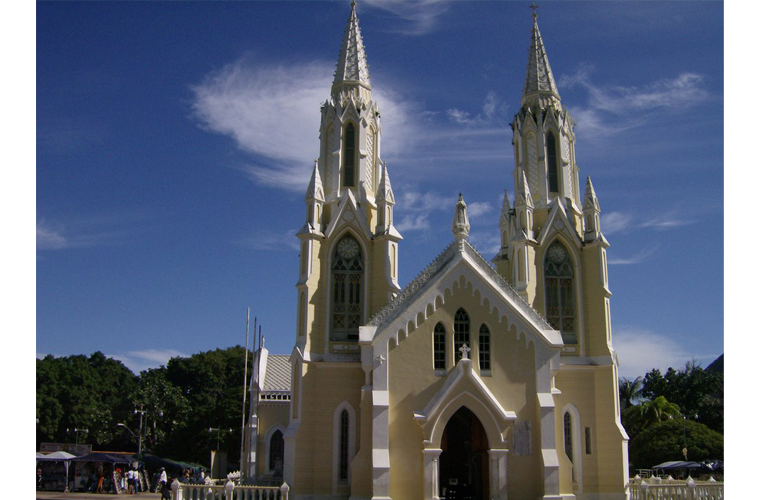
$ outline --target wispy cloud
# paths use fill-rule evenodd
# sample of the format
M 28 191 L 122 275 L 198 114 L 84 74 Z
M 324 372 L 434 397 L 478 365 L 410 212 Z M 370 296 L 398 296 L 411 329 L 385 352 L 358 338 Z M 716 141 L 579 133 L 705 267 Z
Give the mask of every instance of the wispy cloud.
M 588 140 L 601 138 L 643 125 L 659 113 L 675 108 L 680 111 L 711 99 L 702 75 L 686 72 L 672 78 L 655 81 L 642 86 L 600 86 L 593 83 L 590 76 L 591 66 L 583 66 L 573 75 L 566 75 L 560 79 L 559 86 L 564 89 L 576 87 L 584 89 L 588 94 L 588 101 L 584 107 L 574 105 L 569 109 L 577 124 L 577 133 Z
M 613 346 L 618 354 L 620 365 L 619 374 L 623 377 L 633 378 L 643 375 L 654 368 L 664 371 L 671 367 L 678 369 L 683 368 L 688 361 L 695 359 L 710 360 L 722 353 L 705 353 L 701 351 L 694 351 L 692 347 L 686 347 L 675 340 L 677 336 L 670 332 L 663 334 L 631 326 L 616 326 L 613 331 Z
M 474 115 L 467 111 L 451 108 L 446 113 L 449 119 L 458 124 L 470 126 L 493 125 L 498 125 L 505 122 L 509 117 L 510 106 L 506 103 L 501 103 L 494 91 L 489 91 L 486 97 L 481 111 Z
M 472 202 L 467 204 L 467 209 L 469 221 L 473 221 L 477 216 L 480 220 L 482 216 L 492 211 L 492 207 L 491 203 L 487 202 Z
M 290 230 L 280 233 L 275 233 L 268 231 L 262 230 L 254 234 L 237 242 L 255 250 L 278 251 L 290 249 L 293 250 L 299 250 L 299 241 L 296 237 L 296 230 Z
M 617 212 L 610 212 L 601 216 L 601 230 L 604 234 L 608 235 L 622 231 L 628 228 L 632 219 L 632 216 L 628 214 Z
M 614 257 L 608 258 L 608 264 L 613 265 L 633 265 L 642 263 L 655 253 L 658 249 L 658 245 L 653 245 L 642 249 L 629 257 Z
M 686 225 L 693 224 L 695 221 L 691 219 L 686 219 L 678 217 L 675 214 L 672 213 L 651 219 L 641 224 L 641 227 L 647 227 L 659 230 L 667 230 L 677 228 Z
M 37 221 L 36 228 L 37 250 L 57 250 L 82 247 L 104 246 L 118 244 L 136 230 L 125 227 L 117 227 L 120 223 L 109 217 L 89 217 L 78 220 L 72 220 L 65 223 L 41 219 Z
M 246 56 L 211 73 L 199 84 L 192 86 L 194 96 L 192 104 L 193 115 L 204 129 L 231 137 L 241 149 L 255 155 L 253 163 L 239 166 L 255 183 L 295 191 L 302 191 L 306 188 L 314 159 L 318 156 L 318 125 L 320 118 L 319 107 L 330 94 L 334 62 L 313 62 L 277 65 L 258 61 Z M 388 150 L 391 155 L 398 155 L 413 135 L 413 121 L 409 119 L 420 112 L 410 110 L 410 104 L 397 98 L 397 93 L 380 84 L 376 97 L 380 111 L 388 119 Z
M 169 359 L 176 357 L 188 357 L 189 355 L 173 349 L 147 349 L 141 350 L 130 351 L 120 354 L 105 354 L 109 357 L 120 361 L 127 367 L 137 375 L 142 371 L 153 368 L 157 368 L 163 365 L 167 365 Z
M 408 35 L 421 35 L 429 33 L 437 27 L 439 18 L 448 8 L 447 2 L 443 0 L 358 0 L 366 6 L 379 9 L 387 12 L 398 18 L 400 22 L 394 24 L 391 32 Z

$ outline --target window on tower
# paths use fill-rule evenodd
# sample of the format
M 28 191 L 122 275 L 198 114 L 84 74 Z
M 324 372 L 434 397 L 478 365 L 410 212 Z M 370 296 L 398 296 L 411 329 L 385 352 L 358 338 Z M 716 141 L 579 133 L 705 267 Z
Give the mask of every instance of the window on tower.
M 546 138 L 547 160 L 547 168 L 549 192 L 559 192 L 558 173 L 557 151 L 556 146 L 556 138 L 553 131 L 549 131 Z
M 491 336 L 488 327 L 484 324 L 482 324 L 479 330 L 479 369 L 483 371 L 487 371 L 491 370 Z
M 341 341 L 358 341 L 358 328 L 362 324 L 363 312 L 364 282 L 364 264 L 360 245 L 352 236 L 348 235 L 340 240 L 333 253 L 332 274 L 332 340 Z
M 443 324 L 437 323 L 434 329 L 434 370 L 444 370 L 446 367 L 446 333 Z
M 273 434 L 270 440 L 269 453 L 269 470 L 278 475 L 282 475 L 283 471 L 284 447 L 283 433 L 279 430 L 276 430 Z
M 344 165 L 343 172 L 343 187 L 355 187 L 355 129 L 352 123 L 347 126 L 345 133 Z
M 554 329 L 561 330 L 564 344 L 577 344 L 577 337 L 575 326 L 575 302 L 573 280 L 574 282 L 574 269 L 566 249 L 561 243 L 555 242 L 547 249 L 544 268 L 546 299 L 546 319 Z

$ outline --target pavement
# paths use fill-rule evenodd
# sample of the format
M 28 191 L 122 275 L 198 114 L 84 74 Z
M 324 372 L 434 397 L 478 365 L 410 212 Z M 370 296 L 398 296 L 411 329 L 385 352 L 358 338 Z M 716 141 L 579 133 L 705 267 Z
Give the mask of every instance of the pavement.
M 106 494 L 102 494 L 83 492 L 67 492 L 45 491 L 36 491 L 36 499 L 57 500 L 94 500 L 105 499 L 115 500 L 117 495 L 113 493 Z M 126 500 L 160 500 L 161 496 L 160 493 L 147 492 L 129 495 L 127 494 L 121 494 L 120 497 Z

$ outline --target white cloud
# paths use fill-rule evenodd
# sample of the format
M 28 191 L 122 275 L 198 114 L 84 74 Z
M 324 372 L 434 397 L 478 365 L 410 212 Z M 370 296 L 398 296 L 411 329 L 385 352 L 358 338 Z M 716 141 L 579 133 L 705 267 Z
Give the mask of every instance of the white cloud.
M 400 233 L 404 233 L 414 231 L 426 230 L 430 228 L 430 224 L 428 220 L 428 213 L 416 213 L 412 214 L 406 214 L 398 220 L 396 225 Z
M 481 112 L 472 117 L 469 112 L 453 108 L 445 111 L 450 120 L 458 124 L 472 126 L 488 125 L 498 123 L 504 123 L 509 119 L 509 104 L 500 102 L 495 92 L 489 91 L 485 99 Z
M 664 372 L 670 367 L 677 369 L 683 368 L 687 362 L 696 359 L 711 359 L 717 357 L 719 353 L 715 354 L 691 351 L 676 341 L 674 335 L 669 334 L 662 334 L 639 328 L 627 326 L 620 326 L 613 329 L 613 346 L 617 353 L 620 363 L 619 373 L 620 377 L 634 378 L 638 376 L 642 376 L 655 367 Z
M 618 133 L 647 123 L 656 113 L 667 112 L 673 107 L 680 111 L 706 101 L 711 98 L 704 85 L 704 77 L 698 74 L 685 72 L 671 79 L 661 79 L 640 87 L 632 86 L 598 86 L 592 82 L 590 76 L 591 66 L 583 66 L 573 75 L 564 75 L 559 82 L 559 86 L 563 88 L 579 87 L 587 91 L 589 99 L 585 107 L 574 106 L 569 109 L 575 120 L 577 132 L 584 138 L 591 140 Z
M 448 6 L 444 0 L 359 0 L 362 4 L 385 11 L 397 17 L 403 22 L 390 30 L 391 32 L 409 35 L 422 35 L 431 32 L 437 27 L 438 19 L 446 10 Z
M 469 234 L 468 239 L 476 250 L 483 255 L 488 256 L 494 256 L 500 249 L 500 236 L 499 232 L 492 230 L 485 230 L 483 231 L 473 230 L 473 224 L 471 224 L 471 230 Z
M 645 222 L 641 224 L 641 227 L 648 227 L 659 230 L 666 230 L 675 228 L 694 223 L 693 220 L 679 218 L 672 214 L 665 214 L 667 215 L 660 216 Z
M 167 365 L 169 359 L 173 357 L 186 357 L 190 356 L 174 349 L 148 349 L 144 350 L 129 351 L 120 355 L 112 354 L 106 354 L 106 356 L 120 361 L 127 367 L 137 375 L 142 371 L 153 368 L 157 368 L 163 365 Z
M 62 229 L 59 227 L 56 228 L 48 227 L 46 221 L 38 221 L 36 230 L 37 246 L 38 249 L 58 249 L 67 248 L 68 245 L 68 241 L 62 233 Z
M 116 244 L 135 230 L 127 228 L 115 228 L 118 224 L 126 221 L 119 221 L 116 217 L 104 216 L 90 216 L 77 220 L 71 220 L 66 223 L 53 222 L 43 219 L 38 220 L 36 224 L 36 244 L 38 250 L 57 250 L 73 248 L 100 246 Z
M 295 191 L 303 191 L 307 186 L 314 159 L 319 155 L 318 132 L 321 104 L 329 97 L 333 74 L 334 62 L 315 62 L 277 65 L 264 63 L 245 57 L 208 75 L 200 84 L 192 86 L 194 96 L 192 107 L 194 116 L 204 129 L 231 137 L 241 150 L 258 155 L 253 164 L 237 167 L 244 171 L 255 183 Z M 399 94 L 379 84 L 374 95 L 386 125 L 383 136 L 391 156 L 396 156 L 405 149 L 414 133 L 414 119 L 410 119 L 420 113 L 410 109 L 412 105 L 397 98 Z
M 628 228 L 632 219 L 631 215 L 618 212 L 610 212 L 601 216 L 601 230 L 603 233 L 608 235 L 614 233 L 620 232 Z
M 280 233 L 275 233 L 263 230 L 262 230 L 239 242 L 255 250 L 279 251 L 289 249 L 299 251 L 299 241 L 296 237 L 296 230 L 290 230 Z
M 613 265 L 633 265 L 638 264 L 644 261 L 658 250 L 658 245 L 654 245 L 641 249 L 631 256 L 624 258 L 618 257 L 608 258 L 608 264 Z
M 472 202 L 467 204 L 467 209 L 469 220 L 472 223 L 475 217 L 479 217 L 492 211 L 492 207 L 491 203 L 487 202 Z

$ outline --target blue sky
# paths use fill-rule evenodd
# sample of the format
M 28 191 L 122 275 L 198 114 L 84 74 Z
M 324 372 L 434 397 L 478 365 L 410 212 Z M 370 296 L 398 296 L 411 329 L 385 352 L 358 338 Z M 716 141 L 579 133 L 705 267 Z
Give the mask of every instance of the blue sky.
M 272 353 L 289 353 L 294 337 L 298 243 L 294 235 L 304 220 L 304 193 L 318 149 L 319 106 L 328 96 L 350 5 L 345 2 L 53 2 L 37 4 L 36 338 L 36 355 L 102 352 L 122 360 L 135 371 L 165 363 L 168 357 L 244 343 L 246 307 L 258 318 Z M 539 10 L 539 26 L 563 102 L 577 123 L 576 155 L 582 185 L 590 175 L 602 206 L 602 226 L 611 246 L 608 252 L 614 341 L 624 376 L 642 375 L 651 368 L 681 367 L 694 358 L 705 366 L 724 351 L 723 3 L 711 2 L 543 2 Z M 396 197 L 396 226 L 405 238 L 400 246 L 400 283 L 403 287 L 449 243 L 452 206 L 459 190 L 470 205 L 471 242 L 489 258 L 495 254 L 503 189 L 513 190 L 511 132 L 508 123 L 519 108 L 531 28 L 529 2 L 360 2 L 358 8 L 374 92 L 383 116 L 383 151 Z

